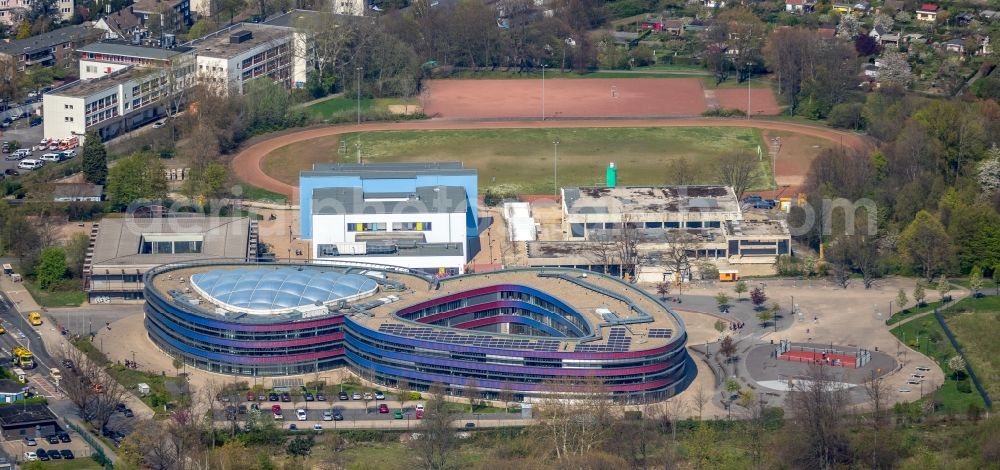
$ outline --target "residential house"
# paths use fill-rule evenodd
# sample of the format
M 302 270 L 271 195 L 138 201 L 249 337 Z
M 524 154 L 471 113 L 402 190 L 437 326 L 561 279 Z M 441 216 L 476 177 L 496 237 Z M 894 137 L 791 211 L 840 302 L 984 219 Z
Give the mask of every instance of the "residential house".
M 956 20 L 960 26 L 967 26 L 977 17 L 971 12 L 964 12 L 956 17 Z
M 965 50 L 964 43 L 964 39 L 960 38 L 954 38 L 949 40 L 944 43 L 944 49 L 948 52 L 960 54 L 964 54 Z
M 898 45 L 900 40 L 900 34 L 885 30 L 882 26 L 876 26 L 869 32 L 869 36 L 873 38 L 880 46 L 893 45 Z
M 871 30 L 868 35 L 870 37 L 878 43 L 881 43 L 882 36 L 888 33 L 882 26 L 878 25 L 874 27 Z
M 31 10 L 34 3 L 38 0 L 0 0 L 0 24 L 11 26 L 18 24 L 24 12 Z M 74 0 L 56 0 L 56 7 L 59 11 L 59 19 L 63 21 L 68 21 L 72 19 L 74 8 Z
M 662 31 L 666 32 L 674 36 L 679 36 L 683 33 L 685 25 L 685 20 L 677 19 L 673 19 L 671 20 L 666 20 L 663 22 Z
M 978 40 L 979 48 L 977 53 L 983 55 L 992 54 L 993 50 L 992 46 L 990 42 L 990 38 L 988 35 L 984 35 Z
M 683 26 L 684 32 L 693 32 L 695 33 L 705 31 L 708 27 L 707 23 L 702 20 L 696 19 L 689 22 Z
M 785 9 L 787 12 L 798 13 L 810 13 L 815 10 L 816 0 L 785 0 Z
M 0 379 L 0 403 L 5 404 L 9 404 L 25 398 L 25 392 L 27 386 L 14 380 L 6 379 Z
M 924 35 L 920 33 L 910 33 L 903 36 L 903 43 L 907 44 L 916 42 L 917 43 L 926 43 L 927 41 Z
M 918 21 L 931 22 L 935 22 L 939 11 L 939 6 L 932 4 L 924 4 L 916 10 L 916 18 Z
M 141 25 L 147 29 L 158 30 L 162 33 L 167 34 L 175 33 L 192 24 L 190 5 L 190 0 L 140 0 L 129 7 L 129 11 L 138 17 Z
M 852 6 L 852 12 L 857 16 L 864 16 L 870 11 L 870 6 L 868 2 L 863 1 L 857 3 Z
M 641 29 L 646 30 L 661 31 L 663 24 L 663 18 L 648 18 L 648 19 L 641 21 L 639 25 Z
M 863 72 L 864 76 L 873 79 L 877 78 L 878 73 L 880 66 L 872 64 L 868 64 L 863 67 Z
M 726 4 L 726 0 L 699 0 L 703 7 L 710 8 L 723 8 Z
M 0 58 L 15 61 L 18 71 L 23 71 L 26 67 L 36 65 L 44 67 L 50 67 L 65 60 L 70 59 L 76 46 L 87 42 L 95 36 L 95 30 L 88 24 L 80 24 L 61 28 L 32 37 L 0 44 Z
M 984 10 L 980 12 L 979 16 L 984 19 L 990 21 L 1000 19 L 1000 12 L 993 10 Z
M 133 38 L 135 34 L 143 30 L 138 16 L 129 8 L 124 8 L 101 18 L 95 22 L 94 26 L 104 32 L 104 39 L 119 39 L 128 40 Z
M 53 200 L 56 202 L 99 202 L 103 199 L 104 185 L 99 185 L 87 183 L 64 183 L 54 185 L 53 194 Z

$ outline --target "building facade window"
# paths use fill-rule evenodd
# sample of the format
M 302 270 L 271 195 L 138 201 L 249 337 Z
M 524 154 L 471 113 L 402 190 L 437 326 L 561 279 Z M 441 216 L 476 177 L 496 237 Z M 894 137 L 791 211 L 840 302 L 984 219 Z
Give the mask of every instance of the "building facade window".
M 386 232 L 387 223 L 347 223 L 347 232 Z
M 432 222 L 392 222 L 392 231 L 432 231 Z

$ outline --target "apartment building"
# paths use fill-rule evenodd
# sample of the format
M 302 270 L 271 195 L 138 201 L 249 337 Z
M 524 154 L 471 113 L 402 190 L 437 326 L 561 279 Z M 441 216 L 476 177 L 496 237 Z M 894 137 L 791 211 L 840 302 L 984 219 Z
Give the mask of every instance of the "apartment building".
M 169 49 L 141 46 L 118 41 L 106 41 L 90 44 L 77 49 L 80 54 L 79 60 L 80 78 L 86 80 L 102 77 L 133 66 L 142 67 L 164 68 L 191 67 L 187 74 L 192 74 L 195 61 L 192 48 L 182 46 Z
M 234 92 L 242 94 L 246 83 L 256 78 L 267 77 L 287 88 L 305 83 L 305 76 L 312 61 L 296 61 L 295 29 L 261 24 L 242 23 L 184 45 L 192 47 L 197 58 L 197 77 L 204 83 L 212 84 L 221 92 Z
M 0 0 L 0 24 L 12 26 L 18 23 L 23 14 L 32 9 L 32 4 L 37 0 Z M 59 12 L 59 20 L 66 21 L 72 19 L 74 8 L 74 0 L 56 0 L 56 4 Z
M 13 60 L 17 65 L 17 70 L 22 71 L 27 67 L 38 65 L 44 67 L 49 67 L 68 60 L 78 45 L 87 43 L 91 39 L 99 35 L 88 23 L 61 28 L 25 39 L 15 40 L 5 43 L 0 43 L 0 59 Z

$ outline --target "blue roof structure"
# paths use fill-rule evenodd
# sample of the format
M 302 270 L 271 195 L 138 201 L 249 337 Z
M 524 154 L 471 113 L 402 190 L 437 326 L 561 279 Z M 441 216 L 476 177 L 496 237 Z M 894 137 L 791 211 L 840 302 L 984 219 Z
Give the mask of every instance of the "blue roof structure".
M 377 282 L 367 276 L 314 269 L 300 270 L 288 268 L 272 269 L 251 269 L 215 270 L 191 275 L 192 286 L 217 302 L 235 309 L 255 313 L 276 313 L 302 307 L 333 303 L 342 300 L 349 300 L 369 295 L 377 290 Z

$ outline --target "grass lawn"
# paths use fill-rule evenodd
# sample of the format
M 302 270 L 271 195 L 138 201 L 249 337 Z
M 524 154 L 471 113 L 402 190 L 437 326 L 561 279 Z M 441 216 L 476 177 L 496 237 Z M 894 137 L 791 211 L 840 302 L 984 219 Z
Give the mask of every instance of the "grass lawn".
M 910 317 L 926 312 L 932 311 L 936 308 L 942 305 L 941 301 L 928 302 L 925 306 L 921 307 L 913 306 L 909 308 L 894 312 L 890 318 L 886 320 L 886 325 L 891 325 Z
M 906 344 L 928 356 L 938 363 L 946 373 L 946 379 L 942 387 L 930 396 L 936 401 L 942 403 L 942 412 L 957 414 L 965 413 L 970 404 L 984 408 L 984 403 L 973 387 L 972 393 L 963 393 L 957 390 L 957 382 L 951 379 L 946 362 L 957 353 L 948 341 L 941 327 L 933 316 L 928 316 L 918 320 L 912 321 L 890 330 Z
M 559 139 L 558 183 L 563 186 L 604 184 L 606 166 L 613 161 L 618 167 L 619 185 L 662 185 L 668 176 L 664 167 L 671 161 L 685 156 L 698 171 L 701 183 L 715 183 L 711 170 L 722 157 L 738 150 L 754 152 L 763 141 L 760 130 L 748 128 L 708 127 L 668 127 L 658 128 L 506 129 L 375 132 L 326 137 L 291 144 L 272 153 L 263 162 L 264 171 L 282 181 L 297 185 L 299 172 L 319 162 L 351 162 L 355 161 L 354 144 L 360 137 L 363 158 L 367 162 L 415 162 L 462 161 L 466 167 L 478 169 L 480 190 L 496 185 L 510 185 L 520 194 L 545 194 L 552 192 L 554 140 Z M 760 162 L 758 180 L 769 186 L 773 180 L 769 160 Z
M 246 183 L 242 183 L 242 196 L 249 200 L 267 202 L 278 204 L 287 204 L 288 202 L 286 195 L 269 191 L 258 187 L 252 186 Z
M 350 98 L 342 96 L 342 97 L 333 98 L 313 104 L 304 108 L 310 115 L 318 119 L 324 119 L 340 113 L 356 113 L 358 104 L 356 98 Z M 360 101 L 361 111 L 366 111 L 372 107 L 373 100 L 366 98 Z
M 151 393 L 145 397 L 141 397 L 142 401 L 152 408 L 158 416 L 164 413 L 163 404 L 167 402 L 175 402 L 181 398 L 172 394 L 167 390 L 166 382 L 171 381 L 176 382 L 182 379 L 175 376 L 168 376 L 132 369 L 127 369 L 120 365 L 111 363 L 98 347 L 86 339 L 79 339 L 73 344 L 87 355 L 89 359 L 100 365 L 105 366 L 107 371 L 128 390 L 134 392 L 138 383 L 145 383 L 149 385 Z
M 1000 332 L 1000 297 L 988 296 L 980 299 L 966 299 L 947 311 L 946 322 L 955 335 L 968 359 L 991 399 L 1000 399 L 1000 341 L 996 340 L 997 332 Z
M 100 470 L 105 468 L 90 458 L 83 458 L 79 457 L 73 460 L 52 460 L 40 464 L 43 464 L 39 467 L 48 470 Z
M 80 280 L 70 280 L 56 291 L 47 291 L 40 289 L 33 281 L 25 279 L 23 283 L 36 302 L 42 307 L 48 308 L 63 307 L 78 307 L 86 301 L 86 294 L 82 289 Z

